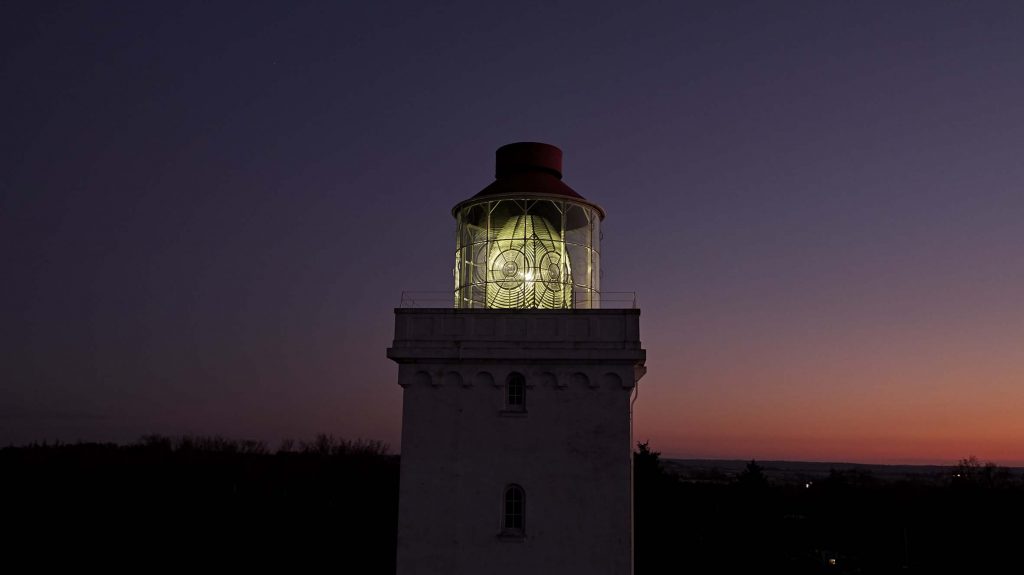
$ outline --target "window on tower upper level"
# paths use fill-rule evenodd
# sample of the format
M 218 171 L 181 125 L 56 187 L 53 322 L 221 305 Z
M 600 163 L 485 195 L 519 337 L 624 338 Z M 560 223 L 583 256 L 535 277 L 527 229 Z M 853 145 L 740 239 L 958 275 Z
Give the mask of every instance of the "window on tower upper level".
M 525 534 L 525 495 L 522 487 L 512 483 L 505 488 L 503 496 L 502 536 L 521 537 Z
M 524 376 L 516 371 L 508 375 L 506 383 L 505 398 L 505 409 L 511 411 L 525 411 L 525 393 L 526 389 Z

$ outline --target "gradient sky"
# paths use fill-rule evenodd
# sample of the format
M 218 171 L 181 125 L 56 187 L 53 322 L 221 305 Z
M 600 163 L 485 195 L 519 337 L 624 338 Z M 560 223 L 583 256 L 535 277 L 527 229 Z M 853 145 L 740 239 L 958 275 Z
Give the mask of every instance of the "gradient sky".
M 0 346 L 0 445 L 46 440 L 133 441 L 143 434 L 209 434 L 276 441 L 322 433 L 384 440 L 398 451 L 402 405 L 396 365 L 385 358 L 402 290 L 450 290 L 455 223 L 449 209 L 493 181 L 494 149 L 511 141 L 542 141 L 563 148 L 565 182 L 607 211 L 602 247 L 603 289 L 638 292 L 649 374 L 640 383 L 635 435 L 666 456 L 948 464 L 966 456 L 1024 466 L 1024 5 L 1018 2 L 307 2 L 83 2 L 7 1 L 0 5 Z

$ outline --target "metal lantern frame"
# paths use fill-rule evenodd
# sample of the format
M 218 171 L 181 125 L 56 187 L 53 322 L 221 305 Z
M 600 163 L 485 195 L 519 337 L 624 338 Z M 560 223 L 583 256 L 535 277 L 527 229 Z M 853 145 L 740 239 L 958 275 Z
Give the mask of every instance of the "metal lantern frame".
M 454 277 L 454 304 L 456 308 L 534 309 L 594 309 L 600 307 L 600 225 L 605 213 L 599 206 L 580 199 L 548 195 L 517 194 L 513 195 L 477 197 L 460 203 L 453 210 L 457 223 Z

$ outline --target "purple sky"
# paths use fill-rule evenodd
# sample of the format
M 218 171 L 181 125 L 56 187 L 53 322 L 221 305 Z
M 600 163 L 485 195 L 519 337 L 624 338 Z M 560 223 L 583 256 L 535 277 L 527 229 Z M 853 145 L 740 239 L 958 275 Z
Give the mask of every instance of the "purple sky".
M 565 182 L 607 211 L 602 248 L 603 289 L 638 292 L 649 372 L 641 384 L 636 433 L 668 456 L 946 463 L 972 454 L 1004 464 L 1024 464 L 1024 7 L 1019 2 L 508 2 L 6 2 L 0 5 L 0 263 L 0 445 L 55 439 L 131 441 L 146 433 L 209 434 L 276 441 L 323 433 L 384 440 L 399 449 L 401 397 L 396 368 L 385 356 L 402 290 L 450 290 L 455 225 L 449 209 L 493 181 L 494 149 L 512 141 L 542 141 L 563 148 Z

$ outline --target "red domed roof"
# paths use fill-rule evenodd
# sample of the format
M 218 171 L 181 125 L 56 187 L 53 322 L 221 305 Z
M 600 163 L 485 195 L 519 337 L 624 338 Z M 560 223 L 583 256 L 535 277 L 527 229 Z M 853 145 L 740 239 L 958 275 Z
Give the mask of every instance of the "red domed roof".
M 605 216 L 604 210 L 575 191 L 561 180 L 562 150 L 552 145 L 534 142 L 517 142 L 500 147 L 496 152 L 496 180 L 472 197 L 459 203 L 451 209 L 455 217 L 461 208 L 491 199 L 534 197 L 540 198 L 547 197 L 553 200 L 562 198 L 590 206 L 596 210 L 602 220 Z
M 576 199 L 586 200 L 562 181 L 562 151 L 555 146 L 536 142 L 518 142 L 501 146 L 496 152 L 496 180 L 474 196 L 476 199 L 482 196 L 516 194 L 522 193 L 565 196 Z

